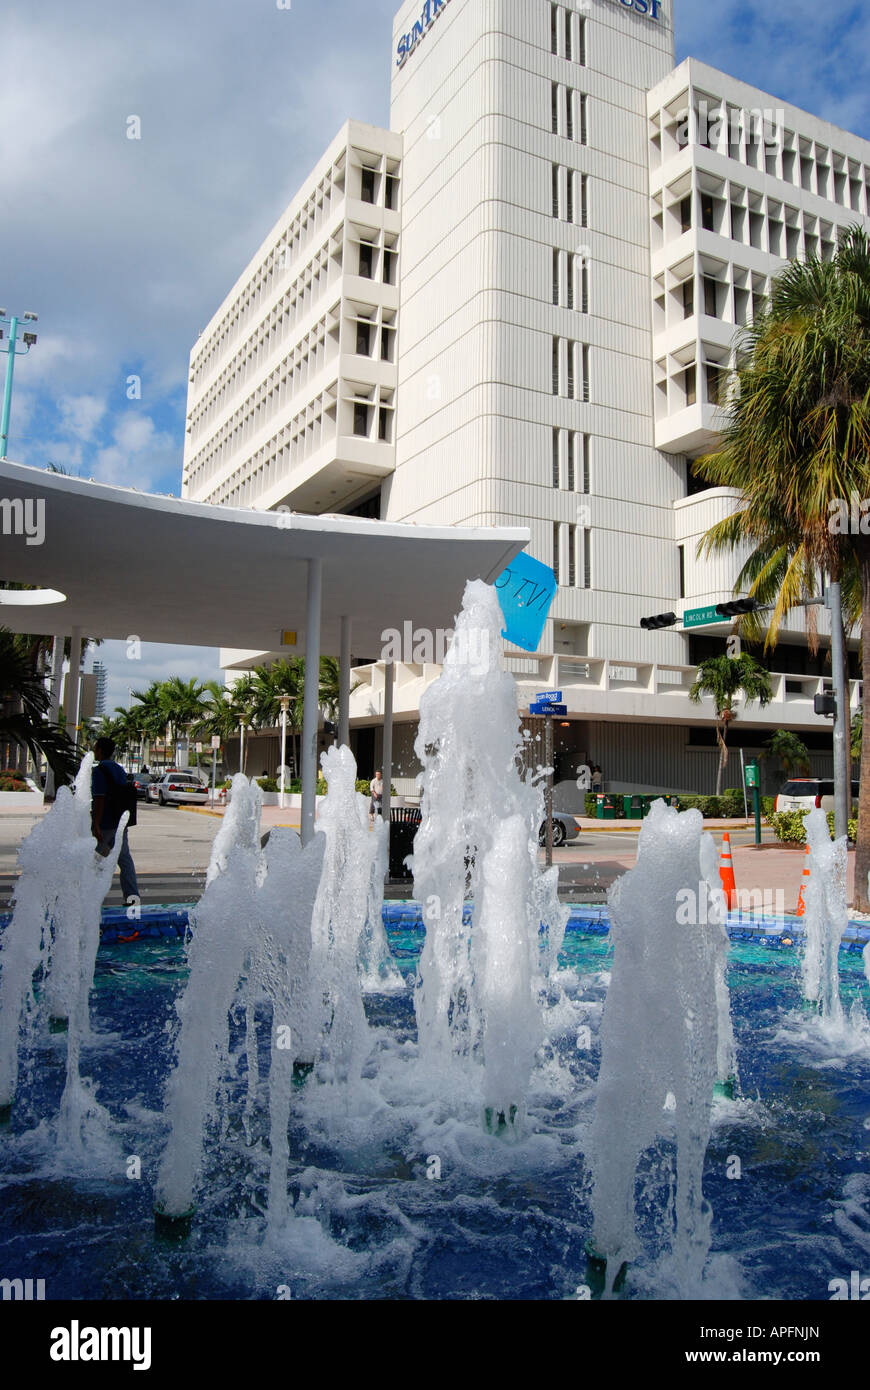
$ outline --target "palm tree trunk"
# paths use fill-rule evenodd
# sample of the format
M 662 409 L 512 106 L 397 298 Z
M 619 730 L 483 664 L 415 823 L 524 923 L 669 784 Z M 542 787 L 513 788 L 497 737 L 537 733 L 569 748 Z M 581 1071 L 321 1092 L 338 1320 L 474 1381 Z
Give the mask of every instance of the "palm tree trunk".
M 724 769 L 727 764 L 728 754 L 727 744 L 724 734 L 724 726 L 717 725 L 716 731 L 719 748 L 719 757 L 717 769 L 716 796 L 720 797 Z
M 862 702 L 864 735 L 862 741 L 861 766 L 859 792 L 859 815 L 855 859 L 855 909 L 863 913 L 870 913 L 870 890 L 867 885 L 870 872 L 870 753 L 868 749 L 868 718 L 870 714 L 870 629 L 870 547 L 864 547 L 858 556 L 862 586 L 863 636 L 862 647 L 863 651 L 862 664 L 863 690 Z

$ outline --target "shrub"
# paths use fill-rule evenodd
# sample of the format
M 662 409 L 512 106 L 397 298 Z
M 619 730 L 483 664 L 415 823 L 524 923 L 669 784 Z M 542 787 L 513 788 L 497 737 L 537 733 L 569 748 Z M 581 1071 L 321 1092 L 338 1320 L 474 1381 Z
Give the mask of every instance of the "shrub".
M 9 792 L 28 792 L 30 789 L 26 782 L 14 774 L 5 773 L 0 775 L 0 791 Z
M 276 778 L 267 776 L 268 777 L 257 778 L 257 782 L 263 792 L 276 793 L 279 791 L 279 784 Z
M 810 812 L 806 810 L 770 814 L 768 819 L 778 839 L 785 843 L 806 843 L 806 831 L 805 818 Z M 847 824 L 847 837 L 850 842 L 855 842 L 857 835 L 857 819 L 848 819 Z M 830 837 L 834 838 L 834 812 L 827 812 L 826 818 Z
M 597 813 L 597 803 L 596 794 L 588 791 L 585 795 L 585 816 L 595 818 Z
M 764 796 L 760 798 L 761 810 L 764 817 L 769 821 L 775 810 L 775 797 L 769 796 Z
M 720 799 L 720 816 L 727 818 L 738 818 L 745 816 L 745 807 L 743 797 L 739 792 L 732 789 L 725 792 Z

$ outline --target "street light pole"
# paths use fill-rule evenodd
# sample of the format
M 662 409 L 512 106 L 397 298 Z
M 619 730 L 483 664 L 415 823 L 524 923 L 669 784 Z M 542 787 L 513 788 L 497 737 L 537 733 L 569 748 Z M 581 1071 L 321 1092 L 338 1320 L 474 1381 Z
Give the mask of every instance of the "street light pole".
M 37 340 L 37 335 L 28 328 L 23 332 L 21 349 L 16 345 L 20 320 L 14 314 L 10 319 L 6 315 L 6 309 L 1 309 L 0 314 L 0 323 L 8 325 L 8 339 L 5 350 L 7 354 L 4 395 L 0 425 L 0 458 L 7 458 L 7 449 L 15 356 L 26 355 Z M 25 322 L 37 322 L 37 315 L 30 311 L 22 315 Z M 0 328 L 0 339 L 4 331 Z

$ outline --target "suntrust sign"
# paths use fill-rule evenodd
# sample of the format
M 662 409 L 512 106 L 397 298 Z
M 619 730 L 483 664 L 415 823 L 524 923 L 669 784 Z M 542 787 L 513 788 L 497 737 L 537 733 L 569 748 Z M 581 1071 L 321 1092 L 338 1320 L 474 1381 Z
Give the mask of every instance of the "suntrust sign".
M 397 67 L 402 67 L 423 37 L 427 34 L 432 25 L 447 6 L 450 0 L 426 0 L 419 20 L 415 22 L 411 31 L 402 35 L 399 40 L 397 47 Z
M 659 22 L 663 16 L 663 7 L 662 0 L 617 0 L 623 6 Z

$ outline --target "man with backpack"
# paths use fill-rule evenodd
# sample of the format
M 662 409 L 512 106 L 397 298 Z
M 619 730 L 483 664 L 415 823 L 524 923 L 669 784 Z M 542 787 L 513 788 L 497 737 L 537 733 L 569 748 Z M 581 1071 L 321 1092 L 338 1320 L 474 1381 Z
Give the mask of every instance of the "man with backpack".
M 115 746 L 111 739 L 101 737 L 93 747 L 96 760 L 92 773 L 92 832 L 97 842 L 97 853 L 106 858 L 113 847 L 120 819 L 126 810 L 131 814 L 127 826 L 136 824 L 136 788 L 129 784 L 124 770 L 113 758 Z M 127 831 L 125 827 L 118 863 L 121 881 L 121 890 L 125 903 L 139 902 L 139 892 L 134 863 L 128 846 Z

